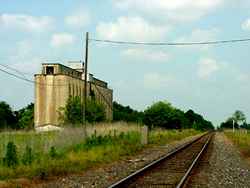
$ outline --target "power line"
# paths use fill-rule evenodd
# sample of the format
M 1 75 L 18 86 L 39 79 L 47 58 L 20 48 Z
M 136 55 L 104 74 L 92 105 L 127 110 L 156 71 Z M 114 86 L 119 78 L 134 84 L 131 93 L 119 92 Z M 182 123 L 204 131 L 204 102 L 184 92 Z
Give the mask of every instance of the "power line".
M 14 68 L 7 65 L 3 64 L 0 63 L 0 66 L 2 66 L 8 69 L 12 70 L 21 75 L 25 78 L 28 78 L 24 75 L 27 74 L 28 76 L 28 73 L 25 73 L 18 70 Z M 31 74 L 30 73 L 30 75 L 31 75 Z
M 35 82 L 24 77 L 17 75 L 13 73 L 11 73 L 0 68 L 0 71 L 5 73 L 6 74 L 11 75 L 13 77 L 23 80 L 27 82 L 33 83 Z
M 35 84 L 50 86 L 66 86 L 66 84 L 62 85 L 56 85 L 54 84 L 52 85 L 40 83 L 26 78 L 15 74 L 7 71 L 0 68 L 0 71 L 11 76 L 19 79 L 30 83 Z M 109 103 L 109 102 L 103 94 L 99 89 L 95 83 L 93 82 L 91 82 L 95 87 L 97 91 L 101 96 L 110 109 L 112 109 L 112 107 Z
M 67 84 L 62 85 L 58 85 L 54 84 L 53 85 L 41 83 L 28 79 L 25 77 L 20 76 L 16 74 L 9 72 L 0 68 L 0 71 L 11 76 L 27 82 L 34 84 L 36 84 L 48 86 L 67 86 Z M 95 83 L 93 82 L 91 82 L 95 87 L 97 91 L 101 96 L 110 109 L 112 109 L 112 107 L 109 103 L 109 102 L 103 94 L 99 89 Z M 13 68 L 13 70 L 17 71 L 21 74 L 23 73 Z
M 140 45 L 157 46 L 183 46 L 200 45 L 216 45 L 230 43 L 248 42 L 250 41 L 250 38 L 241 39 L 223 40 L 212 41 L 194 42 L 140 42 L 124 41 L 106 40 L 101 39 L 97 39 L 91 38 L 93 39 L 89 39 L 90 41 L 106 43 L 117 44 L 124 45 L 122 44 L 131 45 Z
M 11 76 L 19 79 L 30 83 L 35 84 L 46 86 L 53 86 L 51 87 L 60 86 L 66 86 L 69 84 L 48 84 L 42 83 L 25 78 L 27 77 L 20 76 L 16 74 L 10 72 L 2 69 L 0 67 L 0 71 Z

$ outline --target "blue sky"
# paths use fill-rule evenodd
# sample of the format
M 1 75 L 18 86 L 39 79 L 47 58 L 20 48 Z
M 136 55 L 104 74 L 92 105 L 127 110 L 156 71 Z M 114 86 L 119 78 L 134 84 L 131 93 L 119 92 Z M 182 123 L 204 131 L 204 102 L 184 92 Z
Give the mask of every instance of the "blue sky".
M 117 40 L 155 42 L 192 42 L 244 38 L 250 37 L 250 0 L 205 0 L 201 1 L 191 0 L 107 0 L 63 1 L 55 0 L 33 1 L 29 0 L 21 1 L 16 0 L 8 1 L 1 0 L 0 13 L 0 63 L 13 67 L 26 73 L 26 77 L 33 79 L 33 73 L 39 73 L 43 61 L 54 61 L 65 62 L 69 60 L 81 60 L 84 55 L 84 37 L 86 31 L 90 31 L 90 38 Z M 175 106 L 184 110 L 191 108 L 200 113 L 217 124 L 224 120 L 238 109 L 243 111 L 250 120 L 250 68 L 249 57 L 250 43 L 242 43 L 213 46 L 194 46 L 190 47 L 172 46 L 140 46 L 126 45 L 122 46 L 96 43 L 91 40 L 89 65 L 90 71 L 97 77 L 107 81 L 114 92 L 114 99 L 125 105 L 131 105 L 134 109 L 142 110 L 157 100 L 167 100 Z M 1 95 L 0 99 L 10 103 L 14 109 L 21 108 L 34 100 L 34 88 L 32 84 L 13 78 L 0 72 Z

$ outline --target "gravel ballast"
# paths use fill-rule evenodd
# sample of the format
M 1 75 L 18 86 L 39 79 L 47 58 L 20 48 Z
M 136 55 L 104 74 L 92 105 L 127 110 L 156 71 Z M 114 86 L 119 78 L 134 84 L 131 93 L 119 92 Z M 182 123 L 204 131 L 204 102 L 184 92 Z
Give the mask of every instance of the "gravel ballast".
M 246 188 L 250 187 L 250 167 L 247 161 L 241 157 L 239 150 L 235 147 L 229 139 L 222 133 L 216 133 L 214 137 L 213 143 L 209 146 L 207 154 L 201 160 L 201 164 L 196 171 L 193 177 L 191 185 L 188 187 L 197 187 L 230 188 Z
M 212 170 L 211 176 L 209 179 L 209 187 L 216 187 L 239 188 L 250 187 L 250 168 L 248 163 L 241 156 L 239 151 L 226 136 L 222 133 L 217 133 L 215 136 L 214 149 L 210 159 L 211 167 L 211 172 Z

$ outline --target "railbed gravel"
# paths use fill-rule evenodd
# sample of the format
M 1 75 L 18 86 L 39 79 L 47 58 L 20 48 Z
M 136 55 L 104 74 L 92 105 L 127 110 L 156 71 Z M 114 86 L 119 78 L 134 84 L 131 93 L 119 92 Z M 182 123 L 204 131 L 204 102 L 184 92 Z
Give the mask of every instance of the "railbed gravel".
M 218 188 L 246 188 L 250 187 L 250 169 L 249 162 L 243 159 L 239 151 L 225 135 L 221 132 L 215 134 L 213 141 L 210 145 L 206 154 L 201 158 L 200 165 L 196 168 L 191 180 L 187 187 Z
M 43 183 L 35 186 L 41 188 L 98 188 L 102 188 L 107 187 L 110 185 L 136 171 L 153 161 L 157 159 L 176 148 L 179 146 L 196 138 L 201 135 L 197 135 L 181 139 L 183 140 L 173 142 L 164 146 L 156 146 L 144 149 L 136 155 L 134 156 L 127 157 L 121 160 L 104 165 L 97 168 L 92 168 L 85 171 L 81 174 L 75 175 L 70 175 L 66 177 L 59 178 L 53 181 Z
M 250 167 L 248 162 L 244 159 L 242 157 L 239 151 L 226 136 L 222 133 L 218 133 L 215 135 L 214 142 L 213 151 L 210 160 L 210 169 L 211 173 L 209 179 L 208 187 L 233 188 L 246 188 L 250 187 Z

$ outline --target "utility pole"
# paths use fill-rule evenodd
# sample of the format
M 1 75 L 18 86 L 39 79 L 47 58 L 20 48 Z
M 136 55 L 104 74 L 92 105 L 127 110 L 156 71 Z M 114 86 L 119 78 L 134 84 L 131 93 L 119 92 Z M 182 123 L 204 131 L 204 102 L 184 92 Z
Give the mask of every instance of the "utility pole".
M 235 123 L 234 118 L 233 120 L 233 132 L 235 132 L 235 125 L 234 127 Z
M 86 32 L 86 36 L 85 51 L 85 56 L 84 69 L 84 73 L 83 71 L 84 75 L 84 101 L 83 116 L 83 122 L 85 129 L 85 134 L 86 132 L 86 117 L 87 101 L 87 80 L 88 68 L 87 70 L 88 66 L 88 46 L 89 38 L 89 34 L 90 33 Z

